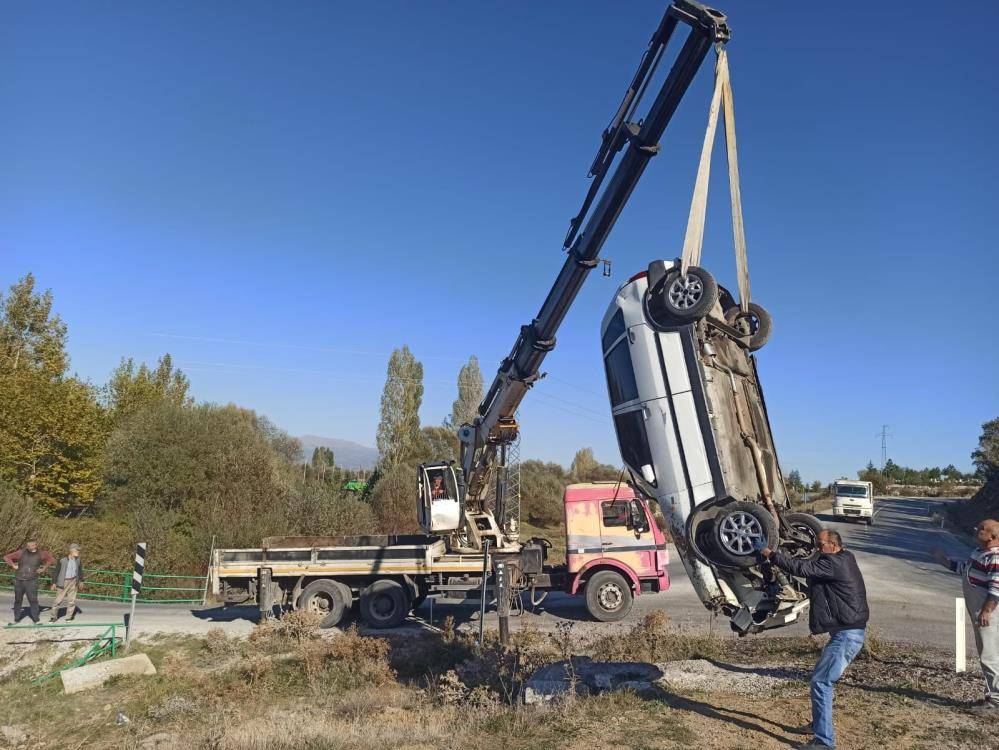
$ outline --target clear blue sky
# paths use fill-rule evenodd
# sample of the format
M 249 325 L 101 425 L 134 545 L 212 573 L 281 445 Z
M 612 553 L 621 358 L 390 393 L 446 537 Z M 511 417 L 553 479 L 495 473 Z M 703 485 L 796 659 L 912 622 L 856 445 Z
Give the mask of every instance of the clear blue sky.
M 388 353 L 405 342 L 427 367 L 423 422 L 438 423 L 450 408 L 457 370 L 469 353 L 478 354 L 488 381 L 519 330 L 535 314 L 561 263 L 560 241 L 586 187 L 585 171 L 665 3 L 603 3 L 53 2 L 4 4 L 0 12 L 0 285 L 33 271 L 69 325 L 72 367 L 98 384 L 124 355 L 151 362 L 168 350 L 189 375 L 197 398 L 253 407 L 295 434 L 312 433 L 373 443 Z M 774 312 L 777 330 L 759 361 L 782 465 L 829 480 L 879 458 L 879 426 L 891 425 L 890 454 L 900 463 L 968 466 L 983 421 L 999 415 L 999 357 L 995 293 L 999 280 L 996 246 L 995 49 L 984 32 L 999 23 L 999 3 L 970 2 L 946 11 L 931 2 L 840 4 L 733 0 L 724 6 L 734 32 L 729 49 L 738 118 L 743 188 L 754 298 Z M 524 455 L 567 462 L 577 447 L 591 445 L 602 460 L 618 463 L 599 358 L 598 323 L 615 286 L 655 257 L 676 257 L 681 244 L 711 86 L 710 60 L 692 88 L 603 254 L 614 260 L 614 278 L 591 277 L 562 328 L 544 380 L 526 399 L 522 412 Z M 703 261 L 724 283 L 734 281 L 726 185 L 716 178 Z

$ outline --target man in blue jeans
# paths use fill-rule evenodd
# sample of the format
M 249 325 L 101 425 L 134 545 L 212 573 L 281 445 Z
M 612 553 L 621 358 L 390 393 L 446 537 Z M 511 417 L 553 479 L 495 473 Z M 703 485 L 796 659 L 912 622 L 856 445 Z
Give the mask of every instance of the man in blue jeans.
M 772 564 L 794 576 L 807 579 L 811 601 L 809 621 L 810 631 L 814 634 L 829 633 L 830 637 L 821 654 L 810 681 L 813 740 L 800 746 L 803 750 L 827 750 L 836 746 L 832 719 L 833 685 L 863 647 L 869 612 L 864 581 L 854 556 L 843 548 L 841 536 L 835 531 L 824 530 L 818 535 L 819 555 L 813 559 L 803 559 L 766 548 L 759 553 Z

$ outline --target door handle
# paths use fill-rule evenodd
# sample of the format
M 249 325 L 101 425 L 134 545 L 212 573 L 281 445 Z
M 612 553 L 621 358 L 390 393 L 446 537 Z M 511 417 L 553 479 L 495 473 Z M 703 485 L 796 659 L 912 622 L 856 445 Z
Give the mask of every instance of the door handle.
M 610 546 L 614 544 L 614 542 L 612 541 L 603 541 L 602 544 L 602 546 Z

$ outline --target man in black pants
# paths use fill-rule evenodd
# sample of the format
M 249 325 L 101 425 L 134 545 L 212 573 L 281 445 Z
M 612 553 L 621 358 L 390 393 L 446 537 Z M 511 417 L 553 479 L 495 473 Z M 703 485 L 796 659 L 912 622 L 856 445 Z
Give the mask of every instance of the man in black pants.
M 800 559 L 768 548 L 761 550 L 761 556 L 787 573 L 807 580 L 811 602 L 809 622 L 811 634 L 830 633 L 830 638 L 824 647 L 810 681 L 813 722 L 811 727 L 814 737 L 812 741 L 799 746 L 803 750 L 829 750 L 835 747 L 833 724 L 833 685 L 863 647 L 869 614 L 865 583 L 854 556 L 844 548 L 840 535 L 836 531 L 822 530 L 818 536 L 819 555 L 813 560 Z
M 8 554 L 4 557 L 4 561 L 16 571 L 15 575 L 14 622 L 18 622 L 22 617 L 22 600 L 26 597 L 28 601 L 31 619 L 36 625 L 39 621 L 38 588 L 38 577 L 43 574 L 55 561 L 48 551 L 39 550 L 37 539 L 30 539 L 24 547 Z

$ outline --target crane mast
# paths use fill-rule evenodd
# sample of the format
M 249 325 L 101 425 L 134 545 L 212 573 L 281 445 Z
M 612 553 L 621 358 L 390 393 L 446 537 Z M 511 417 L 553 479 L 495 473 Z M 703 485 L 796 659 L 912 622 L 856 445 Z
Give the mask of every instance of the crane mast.
M 601 143 L 588 175 L 593 180 L 577 215 L 572 219 L 562 248 L 568 255 L 539 312 L 528 325 L 523 325 L 509 355 L 502 362 L 479 407 L 477 418 L 459 429 L 465 504 L 471 509 L 482 513 L 491 470 L 505 465 L 505 449 L 517 436 L 516 412 L 527 391 L 544 375 L 539 371 L 546 356 L 555 346 L 559 327 L 591 270 L 599 263 L 599 253 L 651 158 L 659 152 L 659 140 L 712 45 L 728 42 L 729 31 L 724 14 L 691 0 L 676 0 L 669 5 L 612 120 L 603 133 Z M 681 22 L 691 29 L 645 117 L 634 120 L 638 106 L 651 83 L 673 34 Z M 497 484 L 496 517 L 501 527 L 505 517 L 503 489 L 505 482 L 501 476 Z M 617 155 L 624 149 L 624 153 L 611 173 Z

